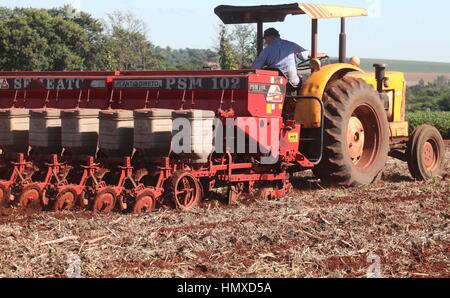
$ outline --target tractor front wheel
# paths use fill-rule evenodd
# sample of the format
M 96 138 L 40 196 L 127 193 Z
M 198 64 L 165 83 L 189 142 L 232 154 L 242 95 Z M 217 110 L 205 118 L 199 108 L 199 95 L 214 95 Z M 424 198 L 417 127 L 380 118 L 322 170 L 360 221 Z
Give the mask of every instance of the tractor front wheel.
M 409 140 L 406 154 L 407 154 L 409 170 L 414 179 L 422 181 L 424 180 L 428 180 L 434 177 L 439 176 L 443 173 L 445 157 L 445 145 L 442 136 L 436 128 L 428 125 L 423 125 L 416 128 Z
M 379 178 L 387 163 L 389 148 L 389 125 L 380 94 L 363 80 L 350 77 L 346 77 L 329 85 L 323 97 L 325 109 L 324 114 L 324 149 L 322 161 L 314 171 L 324 184 L 349 187 L 371 184 Z

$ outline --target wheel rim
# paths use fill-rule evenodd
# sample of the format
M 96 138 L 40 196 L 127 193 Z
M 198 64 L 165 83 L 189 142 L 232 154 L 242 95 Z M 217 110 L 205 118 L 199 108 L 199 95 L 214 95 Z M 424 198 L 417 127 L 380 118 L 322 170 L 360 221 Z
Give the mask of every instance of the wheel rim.
M 59 194 L 57 197 L 54 208 L 55 211 L 67 211 L 72 210 L 75 206 L 77 197 L 75 192 L 71 190 L 68 190 Z
M 178 205 L 184 208 L 188 209 L 194 207 L 197 201 L 198 197 L 198 186 L 195 178 L 188 175 L 181 177 L 178 181 L 176 185 L 175 192 L 175 198 Z
M 426 170 L 429 171 L 433 171 L 437 168 L 439 156 L 438 145 L 432 140 L 427 140 L 429 141 L 425 142 L 423 147 L 422 154 L 422 160 Z
M 365 135 L 364 127 L 361 121 L 356 117 L 351 117 L 349 124 L 347 135 L 347 138 L 349 155 L 353 163 L 356 164 L 361 160 L 364 151 Z
M 152 195 L 146 194 L 141 196 L 137 199 L 137 200 L 133 210 L 134 215 L 141 215 L 147 213 L 151 213 L 155 208 L 155 201 Z
M 113 193 L 108 191 L 109 192 L 100 193 L 96 198 L 94 202 L 93 211 L 96 213 L 100 213 L 107 214 L 111 212 L 114 209 L 115 205 L 115 197 Z
M 40 193 L 39 189 L 35 188 L 29 188 L 23 192 L 20 198 L 19 203 L 22 208 L 34 207 L 38 207 L 40 203 Z
M 354 166 L 362 170 L 370 169 L 372 165 L 379 153 L 379 148 L 381 140 L 380 122 L 373 108 L 367 105 L 362 105 L 357 108 L 350 119 L 348 124 L 347 135 L 347 146 L 348 154 Z

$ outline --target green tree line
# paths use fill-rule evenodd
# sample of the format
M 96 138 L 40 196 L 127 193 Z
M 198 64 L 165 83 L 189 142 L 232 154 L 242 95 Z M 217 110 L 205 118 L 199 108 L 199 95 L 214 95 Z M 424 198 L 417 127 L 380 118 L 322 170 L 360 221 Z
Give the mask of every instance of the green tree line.
M 145 23 L 130 13 L 116 12 L 107 15 L 105 20 L 97 19 L 85 12 L 75 12 L 71 5 L 58 8 L 49 9 L 21 8 L 10 9 L 0 6 L 0 70 L 9 71 L 28 70 L 32 71 L 67 70 L 176 70 L 201 69 L 205 67 L 232 69 L 250 65 L 256 54 L 255 49 L 256 36 L 253 27 L 241 25 L 235 26 L 230 33 L 227 27 L 221 26 L 218 35 L 217 46 L 213 49 L 173 49 L 169 47 L 164 48 L 154 45 L 148 37 L 148 29 Z
M 425 84 L 425 83 L 422 79 L 418 85 L 408 87 L 407 92 L 407 110 L 411 112 L 422 111 L 450 111 L 450 81 L 444 76 L 440 76 L 432 83 Z
M 212 49 L 173 49 L 169 47 L 164 48 L 154 45 L 148 37 L 148 29 L 145 23 L 130 13 L 116 12 L 107 15 L 106 20 L 100 20 L 85 12 L 75 12 L 70 5 L 58 8 L 49 9 L 21 8 L 11 9 L 0 7 L 0 70 L 119 70 L 136 70 L 151 69 L 174 70 L 201 69 L 205 67 L 219 67 L 223 69 L 236 69 L 250 66 L 256 56 L 256 35 L 254 27 L 246 25 L 229 26 L 219 25 L 216 46 Z M 416 86 L 408 87 L 407 93 L 408 111 L 450 111 L 450 81 L 444 77 L 439 77 L 435 82 L 426 84 L 422 81 Z
M 444 139 L 450 139 L 450 82 L 445 76 L 440 76 L 432 83 L 425 83 L 422 79 L 418 85 L 408 87 L 407 94 L 407 119 L 410 124 L 410 133 L 412 133 L 414 129 L 423 124 L 428 124 L 436 127 L 441 133 Z

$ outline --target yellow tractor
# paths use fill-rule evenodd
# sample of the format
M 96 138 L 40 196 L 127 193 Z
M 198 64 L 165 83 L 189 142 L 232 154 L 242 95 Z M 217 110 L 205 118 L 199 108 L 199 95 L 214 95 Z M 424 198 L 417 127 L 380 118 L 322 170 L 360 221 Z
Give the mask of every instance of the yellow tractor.
M 439 132 L 433 127 L 425 125 L 417 128 L 410 137 L 408 123 L 405 119 L 406 93 L 406 85 L 404 74 L 400 72 L 386 71 L 386 64 L 374 64 L 375 71 L 369 73 L 360 68 L 360 59 L 356 57 L 347 60 L 346 49 L 346 18 L 368 16 L 367 9 L 333 5 L 300 3 L 283 5 L 243 6 L 231 6 L 223 5 L 216 8 L 215 12 L 225 24 L 257 24 L 257 47 L 258 53 L 262 52 L 264 23 L 283 22 L 288 15 L 306 15 L 312 19 L 310 59 L 299 67 L 307 65 L 310 73 L 302 86 L 291 95 L 287 94 L 285 105 L 286 114 L 291 114 L 295 121 L 302 126 L 301 152 L 305 152 L 309 158 L 322 160 L 314 172 L 324 183 L 345 186 L 367 185 L 379 179 L 384 169 L 389 156 L 408 162 L 411 175 L 418 180 L 426 180 L 443 173 L 445 154 L 444 142 Z M 338 63 L 322 65 L 323 57 L 318 56 L 318 27 L 319 19 L 340 19 L 339 54 Z M 302 100 L 307 98 L 316 100 Z

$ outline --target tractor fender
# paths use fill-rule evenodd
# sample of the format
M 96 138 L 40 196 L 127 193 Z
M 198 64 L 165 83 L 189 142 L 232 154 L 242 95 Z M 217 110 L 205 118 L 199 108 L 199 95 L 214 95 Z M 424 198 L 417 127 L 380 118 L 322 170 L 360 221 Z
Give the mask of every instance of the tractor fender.
M 314 72 L 306 81 L 303 86 L 300 95 L 306 97 L 312 97 L 322 99 L 325 90 L 329 83 L 343 77 L 350 72 L 364 72 L 362 69 L 351 64 L 341 63 L 333 64 L 322 67 L 319 71 Z M 296 104 L 295 115 L 296 122 L 306 128 L 316 128 L 321 127 L 321 104 L 314 100 L 312 101 L 301 101 Z

